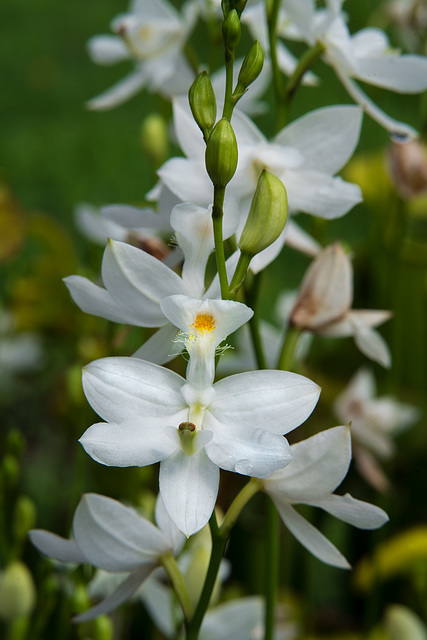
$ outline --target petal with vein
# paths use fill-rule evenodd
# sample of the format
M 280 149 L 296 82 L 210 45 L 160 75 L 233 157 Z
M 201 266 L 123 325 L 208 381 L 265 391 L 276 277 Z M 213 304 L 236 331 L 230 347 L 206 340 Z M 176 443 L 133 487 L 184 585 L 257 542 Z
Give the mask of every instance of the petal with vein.
M 131 357 L 112 357 L 94 361 L 85 367 L 83 371 L 83 386 L 86 397 L 93 408 L 104 420 L 118 423 L 128 418 L 148 416 L 170 416 L 185 408 L 186 404 L 180 392 L 186 381 L 175 373 L 158 365 Z
M 178 528 L 188 537 L 200 530 L 206 525 L 215 506 L 218 491 L 219 479 L 219 469 L 207 456 L 203 448 L 188 457 L 182 450 L 178 451 L 172 456 L 161 463 L 159 476 L 160 490 L 166 509 Z
M 86 452 L 96 461 L 107 466 L 127 467 L 132 466 L 144 466 L 156 463 L 172 455 L 178 446 L 168 437 L 167 426 L 185 421 L 189 411 L 183 411 L 177 415 L 160 418 L 132 418 L 119 424 L 109 423 L 97 423 L 88 428 L 79 440 Z
M 222 424 L 207 413 L 203 424 L 214 431 L 214 437 L 206 447 L 206 452 L 210 459 L 220 468 L 245 475 L 261 478 L 266 478 L 278 469 L 282 468 L 292 460 L 292 453 L 288 442 L 283 436 L 271 433 L 260 428 L 252 428 L 248 426 L 231 426 Z
M 80 276 L 72 275 L 63 279 L 74 301 L 80 308 L 84 312 L 116 322 L 130 324 L 137 326 L 142 326 L 143 318 L 137 313 L 129 309 L 118 304 L 104 288 L 96 285 L 86 278 Z
M 294 444 L 291 448 L 293 456 L 292 464 L 272 475 L 265 483 L 266 488 L 272 495 L 281 496 L 294 502 L 306 502 L 332 492 L 344 479 L 351 461 L 351 439 L 349 427 L 340 426 L 323 431 L 301 442 Z
M 125 506 L 116 500 L 97 494 L 85 494 L 77 507 L 73 521 L 73 531 L 76 542 L 88 560 L 96 567 L 113 572 L 131 571 L 141 565 L 148 564 L 152 567 L 157 563 L 158 556 L 171 550 L 171 545 L 166 536 L 152 523 L 138 515 L 134 509 Z
M 283 371 L 264 370 L 238 374 L 225 378 L 214 385 L 216 394 L 208 409 L 221 423 L 246 427 L 261 428 L 273 433 L 284 435 L 299 425 L 308 418 L 317 403 L 320 392 L 320 387 L 309 379 L 297 374 Z
M 318 171 L 332 175 L 339 171 L 353 154 L 359 140 L 362 116 L 362 111 L 359 107 L 350 105 L 320 108 L 300 118 L 282 130 L 275 138 L 275 142 L 298 149 L 304 157 L 304 169 Z

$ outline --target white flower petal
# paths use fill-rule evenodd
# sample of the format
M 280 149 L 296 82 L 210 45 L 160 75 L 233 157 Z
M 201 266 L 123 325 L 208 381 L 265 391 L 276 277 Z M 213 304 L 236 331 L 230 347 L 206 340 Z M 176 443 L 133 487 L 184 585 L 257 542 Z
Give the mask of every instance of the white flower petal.
M 362 194 L 359 186 L 345 181 L 338 177 L 332 177 L 319 171 L 302 169 L 298 171 L 289 169 L 283 180 L 287 190 L 290 209 L 294 211 L 299 211 L 315 215 L 328 220 L 341 217 L 362 200 Z
M 359 86 L 340 70 L 338 66 L 334 66 L 335 70 L 344 87 L 355 102 L 357 102 L 366 113 L 388 131 L 391 135 L 403 140 L 408 139 L 413 139 L 418 137 L 418 133 L 413 127 L 392 118 L 385 113 L 361 90 Z
M 144 466 L 156 463 L 172 455 L 178 444 L 170 439 L 166 427 L 184 421 L 188 412 L 184 411 L 173 416 L 162 418 L 137 418 L 129 419 L 119 424 L 109 423 L 96 423 L 87 429 L 79 441 L 87 453 L 96 461 L 107 466 L 125 467 L 130 466 Z
M 143 360 L 158 364 L 165 364 L 174 358 L 180 353 L 181 349 L 173 342 L 177 334 L 177 328 L 170 323 L 167 324 L 154 333 L 132 356 Z
M 82 623 L 97 618 L 98 616 L 108 614 L 132 596 L 155 568 L 155 565 L 148 564 L 137 568 L 124 580 L 110 596 L 97 605 L 86 611 L 74 617 L 73 621 L 77 623 Z
M 126 507 L 116 500 L 97 494 L 84 494 L 76 510 L 73 521 L 73 531 L 76 542 L 90 563 L 104 570 L 113 572 L 130 571 L 144 564 L 148 564 L 152 567 L 157 564 L 158 556 L 171 550 L 171 546 L 165 535 L 152 523 L 138 515 L 134 509 Z
M 354 337 L 355 342 L 361 352 L 369 358 L 377 362 L 385 368 L 391 368 L 391 354 L 388 345 L 382 336 L 375 330 L 369 327 L 362 327 L 356 330 Z
M 169 230 L 170 226 L 166 217 L 155 212 L 149 208 L 140 208 L 127 205 L 117 204 L 103 206 L 100 210 L 102 217 L 109 221 L 113 222 L 120 226 L 130 230 L 138 229 Z
M 218 491 L 219 477 L 219 468 L 210 461 L 203 448 L 189 457 L 182 451 L 178 451 L 172 456 L 161 463 L 159 476 L 160 490 L 166 509 L 178 528 L 188 537 L 200 530 L 207 524 L 215 505 Z
M 74 301 L 80 308 L 84 312 L 116 322 L 131 324 L 140 327 L 143 320 L 138 313 L 126 307 L 119 305 L 104 288 L 96 285 L 86 278 L 80 276 L 72 275 L 63 279 Z
M 300 375 L 282 371 L 264 370 L 233 375 L 218 382 L 214 385 L 216 395 L 209 407 L 209 411 L 223 424 L 261 428 L 275 434 L 284 435 L 299 425 L 309 417 L 317 402 L 320 392 L 320 387 L 310 380 Z
M 127 418 L 150 416 L 170 416 L 185 408 L 186 405 L 181 393 L 185 380 L 175 373 L 160 366 L 131 357 L 112 357 L 95 361 L 85 367 L 83 371 L 83 386 L 86 397 L 93 408 L 105 421 L 120 422 Z
M 220 605 L 209 609 L 203 621 L 199 636 L 200 640 L 237 640 L 246 640 L 259 637 L 258 632 L 262 627 L 264 620 L 263 616 L 264 612 L 264 604 L 261 597 L 254 596 L 223 603 Z
M 174 97 L 172 104 L 173 108 L 174 128 L 177 139 L 183 153 L 189 158 L 195 159 L 199 161 L 204 158 L 205 152 L 205 144 L 203 139 L 203 135 L 195 121 L 190 110 L 187 96 Z
M 359 107 L 347 105 L 317 109 L 298 119 L 278 133 L 274 140 L 277 143 L 298 149 L 304 157 L 304 169 L 316 171 L 331 175 L 337 173 L 352 156 L 359 140 L 362 117 L 362 111 Z
M 427 59 L 425 56 L 411 55 L 398 55 L 396 56 L 385 56 L 381 58 L 369 58 L 358 60 L 357 67 L 356 77 L 365 82 L 384 88 L 401 93 L 419 93 L 427 89 Z
M 278 469 L 282 468 L 292 460 L 292 453 L 288 442 L 283 436 L 271 433 L 260 428 L 253 428 L 249 426 L 239 426 L 222 424 L 207 413 L 203 424 L 214 431 L 214 437 L 206 447 L 206 453 L 214 463 L 223 469 L 250 476 L 261 478 L 266 478 Z
M 301 442 L 294 444 L 291 448 L 293 456 L 292 463 L 285 468 L 274 473 L 265 483 L 266 490 L 274 497 L 287 499 L 293 502 L 309 502 L 313 499 L 322 497 L 331 492 L 342 482 L 348 470 L 351 459 L 351 439 L 349 427 L 340 426 L 323 431 Z
M 338 549 L 319 531 L 297 512 L 291 506 L 286 500 L 279 501 L 275 498 L 275 504 L 284 523 L 289 530 L 297 539 L 306 548 L 315 556 L 324 563 L 340 568 L 350 569 L 350 565 Z
M 171 543 L 175 554 L 181 550 L 185 542 L 185 537 L 178 529 L 166 510 L 161 494 L 158 494 L 155 509 L 155 520 L 159 528 L 166 536 Z
M 316 257 L 322 249 L 321 245 L 305 231 L 298 226 L 292 219 L 288 219 L 285 229 L 285 244 L 311 257 Z
M 314 501 L 309 501 L 311 505 L 319 507 L 343 521 L 360 529 L 376 529 L 382 526 L 389 520 L 388 516 L 381 508 L 366 502 L 355 499 L 348 493 L 342 496 L 334 495 L 326 496 Z
M 143 88 L 147 81 L 147 79 L 143 70 L 139 68 L 130 74 L 106 91 L 87 102 L 86 106 L 89 110 L 100 111 L 110 109 L 120 105 L 138 93 Z
M 160 261 L 144 251 L 124 243 L 110 241 L 105 251 L 102 266 L 102 277 L 106 287 L 116 302 L 146 318 L 146 326 L 162 326 L 165 322 L 158 304 L 163 297 L 176 293 L 185 293 L 186 289 L 182 280 L 177 274 Z
M 171 158 L 158 170 L 157 174 L 169 190 L 183 202 L 187 202 L 191 201 L 201 206 L 210 206 L 213 196 L 213 187 L 202 161 L 204 156 L 201 158 L 196 160 L 184 158 Z
M 80 563 L 86 563 L 88 561 L 74 540 L 65 539 L 55 534 L 45 530 L 34 529 L 29 532 L 29 536 L 32 543 L 37 549 L 47 556 L 55 559 L 61 562 Z
M 124 43 L 122 39 L 116 36 L 110 35 L 100 35 L 90 38 L 87 44 L 88 53 L 93 62 L 100 65 L 111 65 L 130 58 L 130 53 L 128 48 Z

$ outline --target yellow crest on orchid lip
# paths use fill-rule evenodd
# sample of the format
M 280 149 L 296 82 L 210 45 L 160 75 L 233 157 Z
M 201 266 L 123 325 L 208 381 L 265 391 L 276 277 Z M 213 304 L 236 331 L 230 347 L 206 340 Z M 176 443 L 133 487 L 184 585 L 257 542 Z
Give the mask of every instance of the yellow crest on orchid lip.
M 212 313 L 198 313 L 192 324 L 188 325 L 201 337 L 204 337 L 205 335 L 210 333 L 214 331 L 216 327 L 215 318 Z

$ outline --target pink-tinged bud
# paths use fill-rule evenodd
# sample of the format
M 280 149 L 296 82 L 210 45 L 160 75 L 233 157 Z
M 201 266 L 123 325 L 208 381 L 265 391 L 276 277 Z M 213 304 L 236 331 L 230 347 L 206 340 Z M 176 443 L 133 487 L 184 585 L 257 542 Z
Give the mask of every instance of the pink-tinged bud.
M 332 322 L 336 321 L 345 315 L 351 307 L 353 294 L 352 279 L 352 266 L 348 256 L 338 242 L 325 248 L 314 261 L 306 272 L 296 301 L 290 316 L 290 324 L 309 330 L 317 330 Z
M 419 140 L 413 140 L 403 143 L 391 142 L 388 153 L 389 163 L 392 180 L 395 187 L 402 199 L 409 199 L 419 194 L 427 191 L 427 149 Z

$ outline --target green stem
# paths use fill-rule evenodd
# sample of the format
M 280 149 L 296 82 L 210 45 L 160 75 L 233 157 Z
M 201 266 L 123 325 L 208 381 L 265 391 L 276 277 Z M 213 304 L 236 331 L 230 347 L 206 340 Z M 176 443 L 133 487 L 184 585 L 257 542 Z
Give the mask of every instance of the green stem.
M 232 114 L 235 104 L 233 96 L 233 82 L 234 60 L 234 52 L 226 48 L 225 51 L 225 61 L 226 75 L 225 94 L 224 103 L 222 117 L 228 119 L 226 120 L 231 121 Z
M 296 346 L 302 330 L 300 328 L 288 326 L 285 339 L 283 343 L 278 362 L 278 369 L 288 371 L 292 370 Z
M 299 61 L 297 66 L 287 82 L 284 93 L 284 97 L 287 102 L 289 102 L 302 81 L 304 75 L 309 69 L 315 61 L 325 50 L 323 45 L 319 42 L 318 42 L 306 51 Z
M 202 622 L 210 601 L 230 531 L 237 519 L 242 509 L 245 505 L 256 492 L 262 488 L 262 481 L 253 477 L 243 488 L 236 497 L 229 508 L 220 527 L 218 525 L 214 511 L 211 517 L 210 525 L 212 540 L 212 551 L 209 565 L 201 595 L 194 614 L 191 620 L 187 625 L 187 630 L 186 640 L 197 640 Z
M 230 294 L 235 298 L 242 284 L 248 270 L 250 262 L 253 256 L 249 253 L 244 251 L 241 253 L 234 273 L 230 285 Z
M 202 622 L 210 601 L 217 577 L 227 540 L 227 536 L 220 535 L 216 519 L 215 512 L 213 512 L 210 522 L 212 541 L 212 550 L 208 569 L 200 598 L 195 611 L 194 615 L 191 620 L 187 625 L 186 632 L 186 640 L 197 640 Z
M 250 320 L 249 324 L 253 346 L 257 363 L 259 369 L 267 369 L 267 364 L 264 352 L 260 333 L 259 318 L 257 311 L 257 307 L 258 295 L 260 287 L 262 273 L 259 273 L 254 276 L 251 287 L 247 289 L 246 298 L 246 303 L 253 309 L 254 314 Z
M 212 210 L 212 217 L 215 251 L 216 261 L 221 290 L 221 297 L 225 300 L 230 299 L 230 292 L 226 270 L 222 223 L 223 219 L 223 207 L 225 192 L 225 187 L 218 187 L 214 186 L 214 200 Z
M 251 478 L 248 483 L 244 486 L 235 498 L 228 509 L 219 530 L 219 534 L 227 537 L 232 527 L 235 523 L 241 511 L 246 504 L 258 491 L 262 489 L 262 481 L 257 478 Z
M 272 0 L 272 2 L 266 2 L 267 19 L 269 42 L 270 52 L 270 56 L 272 67 L 272 76 L 276 107 L 276 122 L 277 120 L 276 130 L 280 130 L 284 126 L 286 118 L 286 112 L 284 99 L 285 95 L 285 91 L 282 72 L 279 67 L 277 53 L 277 23 L 281 0 Z
M 187 589 L 183 576 L 172 554 L 169 553 L 164 555 L 160 558 L 160 562 L 166 571 L 171 581 L 172 585 L 181 605 L 184 615 L 186 621 L 188 621 L 192 618 L 193 610 Z
M 280 549 L 280 519 L 276 508 L 272 501 L 268 497 L 267 510 L 267 529 L 266 562 L 267 571 L 266 574 L 266 593 L 265 624 L 265 633 L 264 640 L 273 640 L 274 636 L 275 616 L 275 610 L 279 577 Z

